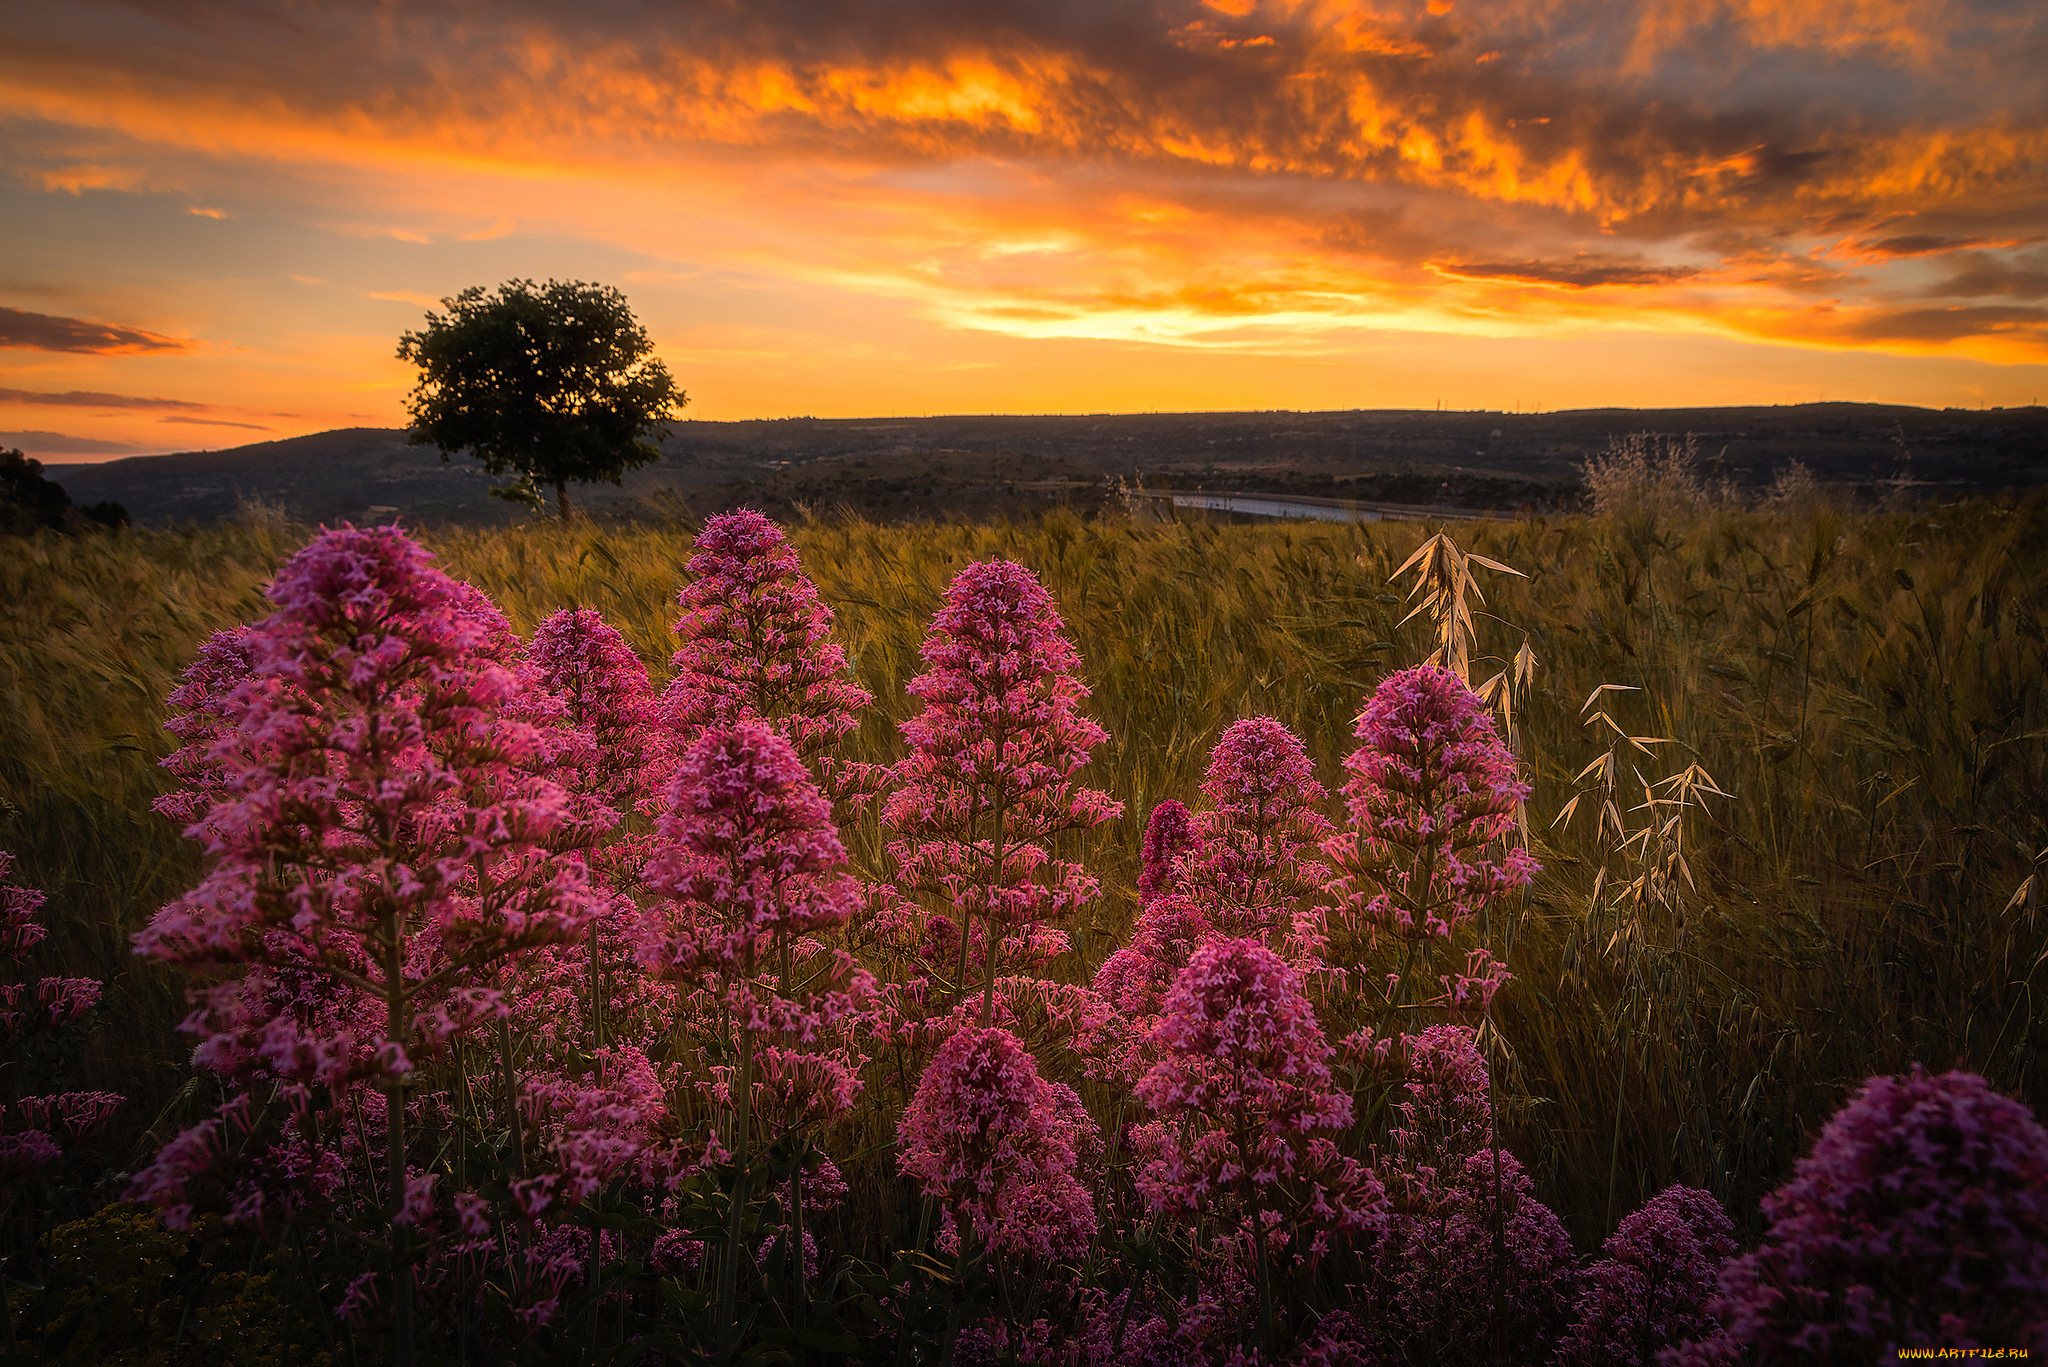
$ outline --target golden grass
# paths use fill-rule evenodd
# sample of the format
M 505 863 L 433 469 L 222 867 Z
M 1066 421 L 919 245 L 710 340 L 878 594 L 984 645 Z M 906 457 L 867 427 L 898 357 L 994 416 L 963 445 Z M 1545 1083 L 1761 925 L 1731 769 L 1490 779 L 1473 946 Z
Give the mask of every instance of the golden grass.
M 1533 783 L 1530 830 L 1545 872 L 1526 903 L 1496 927 L 1518 979 L 1500 999 L 1513 1144 L 1583 1241 L 1671 1179 L 1711 1184 L 1742 1217 L 1784 1174 L 1817 1124 L 1865 1074 L 1962 1062 L 2039 1105 L 2043 928 L 2028 903 L 2005 905 L 2048 837 L 2048 707 L 2042 606 L 2048 599 L 2048 500 L 1902 513 L 1689 511 L 1456 526 L 1461 545 L 1529 575 L 1487 577 L 1473 678 L 1498 672 L 1528 637 L 1539 665 L 1516 716 Z M 1029 524 L 895 527 L 827 520 L 791 530 L 878 705 L 859 736 L 864 758 L 890 758 L 924 627 L 946 581 L 966 562 L 999 554 L 1030 564 L 1061 603 L 1110 737 L 1088 775 L 1127 806 L 1082 848 L 1107 889 L 1080 938 L 1091 967 L 1128 927 L 1142 820 L 1160 798 L 1192 798 L 1212 740 L 1236 717 L 1270 713 L 1302 733 L 1333 789 L 1362 697 L 1386 672 L 1427 655 L 1430 629 L 1388 579 L 1431 530 L 1417 526 L 1134 524 L 1055 514 Z M 177 983 L 126 956 L 125 935 L 193 874 L 193 852 L 150 811 L 165 693 L 206 632 L 261 612 L 260 586 L 294 535 L 253 522 L 201 530 L 8 543 L 0 585 L 0 844 L 21 856 L 20 876 L 49 890 L 54 931 L 41 960 L 109 979 L 107 1001 L 82 1049 L 56 1063 L 78 1082 L 130 1092 L 129 1125 L 145 1126 L 184 1083 Z M 672 598 L 690 543 L 686 528 L 535 525 L 430 536 L 448 569 L 484 587 L 523 630 L 566 603 L 599 607 L 663 675 Z M 1550 828 L 1602 741 L 1581 727 L 1580 705 L 1603 682 L 1638 686 L 1607 701 L 1631 731 L 1672 737 L 1648 778 L 1700 763 L 1728 794 L 1694 817 L 1685 851 L 1699 889 L 1649 912 L 1588 906 L 1602 852 L 1588 820 Z M 877 835 L 858 830 L 853 847 L 872 861 Z

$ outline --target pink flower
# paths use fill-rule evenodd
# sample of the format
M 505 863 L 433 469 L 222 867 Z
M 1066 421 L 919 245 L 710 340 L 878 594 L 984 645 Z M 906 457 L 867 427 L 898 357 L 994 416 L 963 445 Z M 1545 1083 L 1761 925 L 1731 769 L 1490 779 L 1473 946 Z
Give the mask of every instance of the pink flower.
M 82 1137 L 106 1122 L 126 1099 L 122 1095 L 108 1092 L 78 1092 L 21 1098 L 13 1104 L 14 1118 L 19 1118 L 25 1128 L 41 1130 L 64 1129 L 74 1139 Z
M 1070 1088 L 1045 1081 L 1016 1037 L 1004 1029 L 968 1027 L 949 1038 L 933 1058 L 898 1126 L 898 1168 L 942 1204 L 942 1246 L 958 1250 L 963 1233 L 989 1249 L 1054 1259 L 1081 1253 L 1096 1230 L 1091 1198 L 1076 1173 L 1081 1150 L 1095 1142 L 1095 1126 Z
M 2002 1346 L 2048 1352 L 2048 1132 L 2023 1104 L 1995 1093 L 1981 1076 L 1957 1071 L 1931 1077 L 1917 1068 L 1906 1076 L 1872 1078 L 1829 1122 L 1788 1183 L 1763 1201 L 1770 1228 L 1762 1247 L 1727 1264 L 1713 1308 L 1732 1343 L 1754 1362 L 1875 1360 L 1897 1348 Z M 1711 1340 L 1676 1357 L 1677 1362 L 1715 1362 L 1721 1351 Z
M 527 1122 L 538 1132 L 552 1155 L 558 1179 L 550 1190 L 571 1201 L 587 1200 L 616 1177 L 634 1171 L 658 1139 L 657 1131 L 668 1115 L 664 1090 L 645 1054 L 629 1045 L 598 1050 L 596 1072 L 576 1077 L 550 1073 L 528 1078 L 521 1089 L 521 1108 Z
M 8 1189 L 21 1179 L 35 1174 L 62 1159 L 62 1147 L 47 1133 L 39 1129 L 0 1134 L 0 1190 Z
M 1449 1024 L 1432 1026 L 1397 1040 L 1404 1072 L 1390 1135 L 1402 1162 L 1397 1171 L 1414 1201 L 1428 1201 L 1440 1192 L 1433 1184 L 1460 1169 L 1467 1158 L 1488 1150 L 1493 1140 L 1489 1071 L 1470 1028 Z
M 562 609 L 541 623 L 526 650 L 526 658 L 538 671 L 540 684 L 564 703 L 563 723 L 584 742 L 574 771 L 557 776 L 576 792 L 587 793 L 620 810 L 632 810 L 644 796 L 650 768 L 664 752 L 669 739 L 659 724 L 659 708 L 644 666 L 620 633 L 592 609 Z
M 106 1121 L 125 1098 L 109 1092 L 78 1092 L 24 1097 L 9 1106 L 0 1105 L 0 1189 L 61 1159 L 63 1147 L 53 1130 L 74 1143 Z M 47 977 L 0 985 L 0 1047 L 11 1053 L 29 1036 L 73 1022 L 98 1002 L 102 986 L 98 979 Z M 40 917 L 46 898 L 40 891 L 6 882 L 13 869 L 13 855 L 0 850 L 0 961 L 19 961 L 47 935 Z
M 1356 1231 L 1376 1223 L 1384 1200 L 1374 1176 L 1335 1151 L 1330 1139 L 1351 1125 L 1351 1099 L 1333 1088 L 1326 1043 L 1294 969 L 1255 939 L 1219 939 L 1197 950 L 1168 993 L 1153 1041 L 1164 1057 L 1136 1083 L 1135 1093 L 1160 1119 L 1140 1131 L 1139 1189 L 1154 1210 L 1230 1214 L 1240 1227 L 1262 1241 L 1276 1225 Z
M 1214 927 L 1199 905 L 1185 897 L 1167 896 L 1154 901 L 1139 914 L 1129 943 L 1111 955 L 1097 971 L 1093 988 L 1121 1015 L 1133 1020 L 1157 1016 L 1169 991 L 1199 947 L 1214 935 Z
M 942 899 L 962 917 L 962 978 L 974 920 L 985 924 L 991 949 L 984 966 L 984 1020 L 989 1013 L 1000 956 L 998 933 L 1064 918 L 1098 894 L 1098 883 L 1077 864 L 1054 857 L 1047 842 L 1058 833 L 1092 828 L 1120 813 L 1122 807 L 1100 792 L 1079 788 L 1072 779 L 1107 733 L 1079 711 L 1088 690 L 1072 675 L 1079 662 L 1049 595 L 1025 567 L 1005 560 L 969 565 L 950 585 L 920 652 L 928 668 L 907 686 L 924 710 L 900 727 L 912 751 L 892 769 L 896 788 L 884 805 L 884 823 L 898 837 L 888 846 L 903 887 Z
M 1195 842 L 1190 812 L 1182 803 L 1170 799 L 1158 803 L 1151 812 L 1141 844 L 1141 870 L 1138 886 L 1141 907 L 1175 890 L 1180 876 L 1179 863 Z
M 1673 1185 L 1625 1218 L 1603 1247 L 1604 1257 L 1583 1272 L 1574 1325 L 1557 1348 L 1556 1367 L 1598 1367 L 1605 1364 L 1652 1363 L 1662 1348 L 1719 1333 L 1720 1326 L 1708 1311 L 1719 1268 L 1736 1250 L 1731 1223 L 1719 1203 L 1709 1192 Z
M 707 727 L 680 758 L 645 881 L 669 900 L 650 911 L 659 923 L 642 945 L 642 962 L 692 995 L 686 1030 L 741 1046 L 739 1077 L 726 1079 L 717 1098 L 735 1117 L 734 1149 L 746 1162 L 756 1110 L 772 1126 L 807 1127 L 852 1104 L 860 1062 L 847 1037 L 875 992 L 872 976 L 843 951 L 827 949 L 812 936 L 843 925 L 864 899 L 860 884 L 845 873 L 846 856 L 827 801 L 787 738 L 758 719 Z
M 1130 942 L 1109 956 L 1097 971 L 1092 987 L 1121 1027 L 1111 1063 L 1116 1074 L 1130 1082 L 1142 1076 L 1160 1057 L 1153 1038 L 1167 994 L 1198 949 L 1216 935 L 1212 922 L 1194 902 L 1182 896 L 1163 896 L 1143 908 L 1135 924 Z
M 225 792 L 205 814 L 210 866 L 201 885 L 158 914 L 136 940 L 140 951 L 184 964 L 274 962 L 315 972 L 336 970 L 389 908 L 408 930 L 433 933 L 438 954 L 475 960 L 574 935 L 590 911 L 582 864 L 559 853 L 577 838 L 562 789 L 534 772 L 551 757 L 552 739 L 537 727 L 503 715 L 522 695 L 499 633 L 480 617 L 471 590 L 432 569 L 427 553 L 394 528 L 327 531 L 287 563 L 269 591 L 279 610 L 244 636 L 251 676 L 234 691 L 241 720 L 210 754 L 226 766 Z
M 706 968 L 751 974 L 771 939 L 793 937 L 843 923 L 853 910 L 859 888 L 842 873 L 847 859 L 827 800 L 787 739 L 763 722 L 753 720 L 707 728 L 683 754 L 667 795 L 667 812 L 659 819 L 656 853 L 645 875 L 650 886 L 676 900 L 677 931 L 656 950 L 650 961 L 666 973 Z
M 1330 823 L 1315 809 L 1328 795 L 1314 777 L 1313 766 L 1300 739 L 1274 719 L 1262 717 L 1236 721 L 1215 745 L 1203 786 L 1209 807 L 1194 819 L 1195 847 L 1185 860 L 1182 875 L 1186 887 L 1227 933 L 1264 935 L 1288 917 L 1290 910 L 1327 877 L 1325 870 L 1302 864 L 1303 851 L 1312 850 L 1330 834 Z
M 200 1195 L 251 1222 L 297 1209 L 304 1181 L 265 1168 L 277 1146 L 226 1140 L 222 1126 L 253 1132 L 293 1117 L 314 1128 L 314 1084 L 325 1105 L 385 1113 L 384 1089 L 420 1075 L 454 1036 L 501 1013 L 489 976 L 496 961 L 576 939 L 607 904 L 580 855 L 616 818 L 598 802 L 579 803 L 546 774 L 577 739 L 549 719 L 561 709 L 541 693 L 504 616 L 479 592 L 440 573 L 425 550 L 395 528 L 326 530 L 284 564 L 267 592 L 277 610 L 215 651 L 214 675 L 187 675 L 197 735 L 212 727 L 200 764 L 205 807 L 188 832 L 206 845 L 202 881 L 156 915 L 136 938 L 138 951 L 173 963 L 227 971 L 199 999 L 186 1027 L 201 1037 L 195 1057 L 241 1090 L 213 1120 L 179 1138 L 137 1182 L 135 1194 L 189 1214 Z M 395 1104 L 384 1167 L 405 1161 L 404 1125 L 431 1093 L 422 1087 Z M 289 1109 L 234 1110 L 256 1093 L 293 1099 Z M 384 1219 L 405 1219 L 404 1192 L 382 1196 Z M 219 1168 L 197 1188 L 191 1179 L 203 1168 Z M 353 1138 L 355 1163 L 374 1159 Z
M 1526 850 L 1498 848 L 1514 825 L 1514 810 L 1531 790 L 1517 777 L 1515 759 L 1501 744 L 1483 704 L 1453 672 L 1426 665 L 1391 675 L 1375 690 L 1356 727 L 1361 745 L 1344 763 L 1352 778 L 1343 787 L 1354 829 L 1328 839 L 1323 848 L 1340 875 L 1332 886 L 1344 912 L 1400 939 L 1447 938 L 1498 895 L 1528 886 L 1539 868 Z
M 251 677 L 247 627 L 237 627 L 215 632 L 201 646 L 179 685 L 165 700 L 174 711 L 164 728 L 184 743 L 159 762 L 184 786 L 154 800 L 152 808 L 165 816 L 188 823 L 196 819 L 224 793 L 227 774 L 226 762 L 214 755 L 215 747 L 231 739 L 239 723 L 239 688 Z
M 1387 1358 L 1480 1365 L 1495 1361 L 1494 1308 L 1498 1304 L 1510 1342 L 1521 1356 L 1540 1361 L 1564 1328 L 1573 1289 L 1574 1259 L 1569 1238 L 1512 1153 L 1493 1147 L 1487 1067 L 1471 1028 L 1438 1024 L 1389 1044 L 1357 1036 L 1345 1041 L 1353 1057 L 1396 1070 L 1392 1156 L 1378 1166 L 1394 1205 L 1373 1259 L 1379 1281 L 1356 1302 L 1373 1324 Z
M 235 1147 L 234 1141 L 247 1133 L 250 1126 L 250 1097 L 246 1092 L 218 1106 L 213 1116 L 173 1137 L 131 1181 L 126 1199 L 157 1205 L 164 1213 L 166 1225 L 177 1230 L 190 1229 L 199 1192 L 193 1188 L 219 1185 L 219 1169 Z
M 1479 1367 L 1496 1362 L 1496 1329 L 1501 1330 L 1519 1361 L 1544 1362 L 1565 1327 L 1575 1283 L 1575 1260 L 1570 1239 L 1554 1212 L 1537 1198 L 1533 1184 L 1514 1155 L 1503 1150 L 1470 1154 L 1452 1170 L 1433 1175 L 1441 1184 L 1441 1196 L 1423 1207 L 1394 1213 L 1374 1252 L 1379 1286 L 1354 1302 L 1376 1326 L 1382 1360 L 1427 1362 Z
M 701 728 L 753 718 L 771 724 L 807 759 L 830 749 L 858 725 L 857 714 L 873 697 L 851 680 L 845 651 L 831 639 L 832 610 L 824 604 L 782 532 L 759 512 L 741 510 L 711 518 L 698 536 L 687 568 L 693 579 L 678 594 L 684 614 L 674 628 L 681 644 L 673 656 L 674 676 L 662 699 L 679 744 L 687 745 Z

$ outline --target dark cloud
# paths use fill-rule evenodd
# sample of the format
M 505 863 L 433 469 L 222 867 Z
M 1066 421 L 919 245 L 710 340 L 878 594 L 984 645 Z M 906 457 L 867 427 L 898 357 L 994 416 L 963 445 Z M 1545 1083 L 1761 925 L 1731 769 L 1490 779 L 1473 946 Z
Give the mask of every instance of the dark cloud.
M 1971 260 L 1959 270 L 1927 288 L 1924 293 L 1932 297 L 1976 298 L 2000 296 L 2017 299 L 2048 299 L 2048 261 L 2041 261 L 2037 252 L 2034 259 L 2022 262 L 2003 260 L 1987 255 Z
M 143 449 L 131 443 L 74 436 L 62 433 L 36 430 L 0 431 L 0 447 L 19 448 L 32 455 L 50 454 L 63 455 L 129 455 Z
M 1927 308 L 1881 311 L 1854 320 L 1843 331 L 1848 337 L 1871 341 L 1947 342 L 1989 334 L 2021 333 L 2040 338 L 2048 335 L 2048 308 L 2009 306 L 1961 306 L 1946 308 Z
M 1885 238 L 1865 245 L 1862 249 L 1870 253 L 1890 257 L 1910 257 L 1947 253 L 1986 245 L 1989 239 L 1974 237 L 1954 237 L 1931 234 L 1910 234 Z
M 135 396 L 89 391 L 36 391 L 6 388 L 0 388 L 0 403 L 9 403 L 88 408 L 103 410 L 144 410 L 200 413 L 215 411 L 215 405 L 171 399 Z
M 1528 261 L 1517 263 L 1471 263 L 1429 262 L 1431 270 L 1465 279 L 1535 283 L 1581 289 L 1608 286 L 1644 286 L 1669 284 L 1699 275 L 1699 271 L 1686 267 L 1662 267 L 1640 262 L 1622 262 L 1583 257 L 1560 261 Z
M 0 347 L 48 351 L 103 354 L 186 351 L 195 348 L 193 343 L 134 328 L 0 307 Z
M 183 416 L 168 416 L 158 420 L 164 423 L 198 425 L 203 426 L 237 428 L 258 431 L 267 431 L 271 429 L 263 425 L 245 422 Z

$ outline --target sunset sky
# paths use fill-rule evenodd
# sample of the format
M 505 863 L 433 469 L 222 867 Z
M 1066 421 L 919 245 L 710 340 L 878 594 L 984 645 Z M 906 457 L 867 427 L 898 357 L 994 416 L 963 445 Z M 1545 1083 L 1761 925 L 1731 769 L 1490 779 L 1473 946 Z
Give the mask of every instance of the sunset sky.
M 0 9 L 0 441 L 54 462 L 223 446 L 347 425 L 400 426 L 411 373 L 393 347 L 443 295 L 520 276 L 602 281 L 623 288 L 700 417 L 1360 407 L 1551 408 L 1868 400 L 1977 407 L 2048 399 L 2048 7 L 2039 0 L 1407 0 L 1377 5 L 1326 0 L 858 0 L 517 4 L 159 0 L 135 4 L 29 3 Z

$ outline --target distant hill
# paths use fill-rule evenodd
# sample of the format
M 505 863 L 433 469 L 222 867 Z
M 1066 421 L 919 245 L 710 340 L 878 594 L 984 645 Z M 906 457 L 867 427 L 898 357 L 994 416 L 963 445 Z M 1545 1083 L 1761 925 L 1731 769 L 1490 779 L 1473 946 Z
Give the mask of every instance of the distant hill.
M 1576 497 L 1576 465 L 1619 435 L 1640 431 L 1694 436 L 1711 467 L 1737 483 L 1764 485 L 1786 462 L 1801 461 L 1829 483 L 1865 488 L 1903 473 L 1935 490 L 1980 491 L 2048 483 L 2048 409 L 1940 410 L 1863 403 L 1779 407 L 1579 410 L 1554 413 L 1391 411 L 822 419 L 678 423 L 659 462 L 629 475 L 622 486 L 588 486 L 574 494 L 594 514 L 704 515 L 746 502 L 777 515 L 844 506 L 881 520 L 1024 513 L 1058 501 L 1091 508 L 1110 496 L 1112 477 L 1141 477 L 1146 485 L 1285 492 L 1475 507 L 1558 506 Z M 117 500 L 144 524 L 213 520 L 257 499 L 309 521 L 378 520 L 395 514 L 415 523 L 503 523 L 532 515 L 487 495 L 492 480 L 465 458 L 444 462 L 433 448 L 410 446 L 399 429 L 354 428 L 224 450 L 47 467 L 77 503 Z

